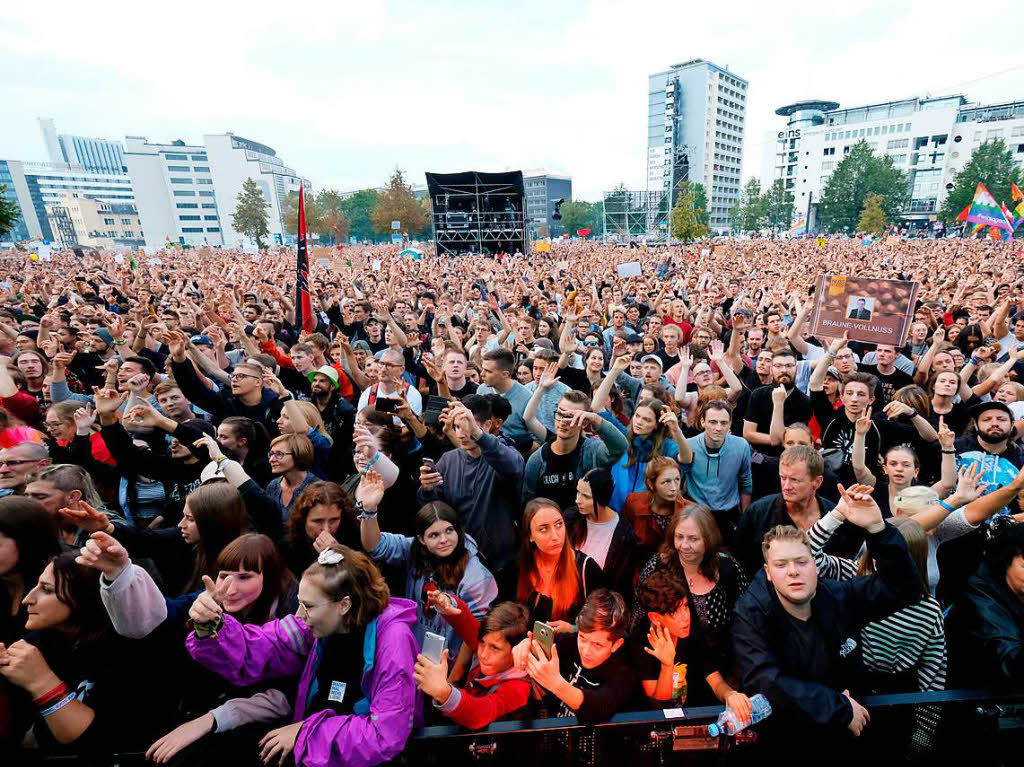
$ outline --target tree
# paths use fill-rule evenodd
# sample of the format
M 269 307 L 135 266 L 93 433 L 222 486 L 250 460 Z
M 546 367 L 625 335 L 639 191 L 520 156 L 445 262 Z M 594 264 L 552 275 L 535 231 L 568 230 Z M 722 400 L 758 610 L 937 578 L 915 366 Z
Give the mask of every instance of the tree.
M 377 233 L 383 233 L 391 230 L 391 223 L 396 220 L 400 222 L 400 231 L 407 234 L 416 235 L 423 231 L 427 224 L 427 217 L 421 204 L 414 197 L 411 186 L 406 184 L 401 170 L 396 169 L 387 186 L 369 216 Z
M 954 186 L 945 199 L 939 215 L 944 221 L 953 222 L 957 216 L 972 200 L 978 183 L 983 183 L 997 201 L 1012 207 L 1011 184 L 1016 183 L 1019 187 L 1024 176 L 1014 160 L 1012 150 L 1007 147 L 1001 139 L 987 141 L 975 149 L 966 165 L 953 178 L 952 182 Z
M 739 200 L 731 212 L 731 221 L 733 230 L 737 232 L 757 231 L 765 227 L 767 223 L 767 195 L 762 196 L 760 183 L 758 179 L 752 177 L 744 186 Z
M 5 193 L 7 188 L 6 185 L 0 184 L 0 237 L 13 230 L 21 214 L 20 207 L 16 201 L 7 199 Z
M 762 204 L 763 208 L 765 225 L 775 231 L 789 228 L 792 222 L 794 210 L 793 194 L 785 188 L 785 182 L 781 179 L 776 179 L 763 196 Z
M 867 198 L 858 223 L 858 230 L 864 232 L 875 235 L 882 233 L 889 222 L 882 207 L 883 199 L 879 194 L 871 194 Z
M 342 244 L 348 239 L 350 228 L 350 223 L 343 209 L 343 201 L 340 193 L 332 189 L 324 189 L 316 196 L 316 207 L 322 229 L 321 233 L 330 236 L 335 244 Z
M 852 231 L 857 227 L 858 219 L 869 195 L 876 194 L 882 198 L 881 205 L 887 220 L 892 221 L 900 216 L 910 193 L 906 175 L 894 166 L 892 158 L 888 156 L 875 156 L 866 140 L 860 140 L 829 177 L 822 194 L 817 215 L 828 232 Z
M 593 224 L 593 206 L 585 201 L 570 200 L 561 206 L 562 224 L 568 235 L 574 236 L 578 230 L 590 227 L 593 234 L 596 230 Z
M 709 233 L 708 226 L 699 219 L 703 211 L 697 207 L 694 189 L 689 182 L 684 181 L 679 184 L 676 202 L 670 214 L 670 232 L 674 238 L 687 242 L 704 237 Z
M 363 189 L 342 201 L 342 209 L 350 224 L 350 235 L 359 240 L 376 240 L 373 224 L 370 217 L 370 213 L 377 206 L 380 195 L 375 189 Z
M 235 211 L 232 216 L 232 225 L 235 230 L 249 238 L 255 240 L 257 247 L 263 249 L 263 239 L 269 235 L 268 220 L 268 210 L 270 206 L 266 201 L 260 189 L 252 178 L 248 178 L 242 185 L 242 189 L 237 198 Z

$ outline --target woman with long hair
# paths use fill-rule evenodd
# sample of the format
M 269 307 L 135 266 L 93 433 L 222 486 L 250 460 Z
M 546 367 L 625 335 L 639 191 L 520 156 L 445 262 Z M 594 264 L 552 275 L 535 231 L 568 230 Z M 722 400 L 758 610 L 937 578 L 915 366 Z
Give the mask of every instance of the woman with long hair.
M 248 685 L 279 676 L 301 674 L 290 724 L 270 730 L 259 742 L 226 742 L 218 736 L 208 738 L 207 753 L 225 749 L 216 757 L 240 763 L 262 758 L 265 763 L 282 762 L 291 755 L 298 767 L 335 763 L 356 767 L 369 767 L 393 759 L 402 751 L 413 727 L 421 722 L 421 703 L 412 674 L 418 649 L 411 627 L 416 616 L 416 603 L 392 597 L 383 578 L 366 555 L 338 544 L 331 544 L 303 574 L 299 586 L 297 614 L 256 627 L 244 626 L 223 610 L 210 583 L 189 610 L 195 628 L 185 643 L 194 660 L 236 685 Z
M 305 488 L 293 506 L 285 525 L 285 535 L 278 545 L 292 573 L 302 573 L 316 558 L 318 553 L 313 544 L 325 533 L 342 544 L 352 547 L 359 547 L 359 530 L 352 499 L 336 482 L 321 481 L 312 483 Z
M 405 572 L 405 597 L 418 603 L 417 619 L 412 631 L 420 645 L 427 631 L 445 636 L 454 658 L 462 642 L 453 628 L 425 598 L 435 599 L 438 592 L 449 598 L 458 597 L 466 603 L 474 616 L 481 618 L 498 595 L 498 587 L 493 576 L 480 560 L 476 543 L 464 530 L 454 509 L 440 501 L 429 502 L 416 512 L 414 522 L 415 536 L 406 536 L 380 531 L 375 514 L 385 491 L 379 474 L 371 471 L 363 476 L 356 490 L 357 505 L 361 506 L 359 517 L 362 546 L 373 560 L 392 566 L 401 566 Z
M 659 456 L 652 459 L 647 465 L 644 476 L 644 490 L 628 496 L 622 510 L 623 517 L 631 524 L 641 546 L 651 552 L 655 551 L 663 539 L 673 515 L 693 503 L 682 494 L 682 478 L 679 464 L 675 459 Z
M 75 552 L 54 557 L 22 600 L 27 609 L 26 636 L 0 651 L 0 674 L 12 684 L 23 689 L 32 702 L 29 722 L 41 753 L 87 755 L 94 758 L 141 747 L 172 718 L 174 696 L 151 696 L 144 706 L 139 704 L 139 684 L 156 689 L 171 685 L 167 666 L 154 662 L 144 643 L 118 638 L 101 603 L 97 571 L 77 564 Z
M 589 594 L 603 585 L 602 571 L 592 558 L 572 546 L 561 509 L 553 501 L 543 498 L 534 498 L 526 503 L 521 528 L 521 540 L 516 600 L 529 608 L 532 621 L 545 621 L 558 632 L 572 632 L 576 615 Z
M 635 533 L 629 523 L 609 505 L 613 490 L 612 478 L 609 470 L 603 467 L 591 469 L 578 480 L 576 492 L 576 505 L 565 510 L 564 516 L 573 547 L 591 557 L 601 569 L 605 586 L 621 593 L 627 593 L 635 574 L 639 550 Z
M 294 434 L 302 434 L 309 438 L 314 450 L 314 459 L 310 470 L 320 478 L 327 477 L 328 460 L 333 441 L 327 430 L 319 410 L 313 403 L 291 399 L 284 402 L 277 423 L 281 435 Z
M 22 599 L 34 585 L 48 561 L 59 553 L 58 532 L 54 516 L 50 514 L 36 500 L 18 496 L 0 497 L 0 642 L 6 645 L 22 636 L 27 615 Z
M 637 588 L 656 570 L 665 569 L 672 571 L 683 581 L 688 591 L 690 608 L 699 622 L 709 648 L 719 656 L 719 668 L 732 669 L 732 646 L 729 632 L 735 603 L 746 589 L 748 581 L 742 567 L 722 547 L 722 535 L 713 515 L 705 506 L 693 504 L 673 514 L 665 531 L 664 539 L 658 551 L 641 569 L 637 582 Z M 641 604 L 638 596 L 635 604 Z
M 954 400 L 961 390 L 961 380 L 959 375 L 952 371 L 941 371 L 933 374 L 928 383 L 928 392 L 930 396 L 930 405 L 931 413 L 929 419 L 934 428 L 938 429 L 940 416 L 949 428 L 956 434 L 963 434 L 971 420 L 970 407 L 978 402 L 972 392 L 967 400 Z
M 96 533 L 81 551 L 78 561 L 101 571 L 100 588 L 102 601 L 118 634 L 132 638 L 146 637 L 158 630 L 175 631 L 176 639 L 166 650 L 174 656 L 174 648 L 184 649 L 176 630 L 185 629 L 189 609 L 202 590 L 174 598 L 165 598 L 146 571 L 131 562 L 127 552 L 116 540 L 102 533 Z M 226 732 L 254 721 L 264 721 L 268 715 L 286 716 L 290 709 L 287 696 L 277 688 L 239 689 L 201 669 L 185 656 L 167 661 L 186 661 L 181 670 L 183 695 L 182 708 L 186 721 L 153 742 L 146 756 L 158 763 L 165 762 L 213 731 Z M 211 580 L 224 611 L 244 624 L 257 625 L 293 614 L 297 605 L 297 583 L 270 539 L 262 534 L 246 533 L 229 543 L 218 556 L 216 578 Z M 203 763 L 194 750 L 177 758 L 176 764 Z
M 614 488 L 609 506 L 617 511 L 621 511 L 628 496 L 643 489 L 647 465 L 652 458 L 660 456 L 675 459 L 678 455 L 679 443 L 683 438 L 675 413 L 656 399 L 643 399 L 636 405 L 626 436 L 628 447 L 626 453 L 612 466 L 611 471 Z

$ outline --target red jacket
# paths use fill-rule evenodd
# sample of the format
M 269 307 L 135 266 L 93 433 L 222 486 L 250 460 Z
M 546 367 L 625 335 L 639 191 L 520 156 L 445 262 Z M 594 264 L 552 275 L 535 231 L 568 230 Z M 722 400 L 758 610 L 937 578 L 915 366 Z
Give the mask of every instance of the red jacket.
M 471 729 L 479 729 L 525 706 L 531 695 L 531 683 L 525 672 L 513 667 L 499 674 L 488 677 L 482 677 L 479 665 L 474 665 L 470 671 L 463 689 L 453 685 L 449 699 L 439 707 L 441 711 L 459 725 Z M 455 616 L 445 616 L 465 644 L 475 653 L 478 642 L 479 622 L 462 599 L 454 597 L 461 612 Z

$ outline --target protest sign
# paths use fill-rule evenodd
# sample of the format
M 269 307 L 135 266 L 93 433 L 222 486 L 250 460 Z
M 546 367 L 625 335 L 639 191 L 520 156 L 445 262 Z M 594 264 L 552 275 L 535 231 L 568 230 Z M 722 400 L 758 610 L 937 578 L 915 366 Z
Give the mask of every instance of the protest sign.
M 629 262 L 617 265 L 617 275 L 622 278 L 633 277 L 638 277 L 642 275 L 642 270 L 640 262 Z
M 816 336 L 839 337 L 846 331 L 850 339 L 875 344 L 891 344 L 898 347 L 904 343 L 913 319 L 918 283 L 914 282 L 855 276 L 823 274 L 819 278 L 816 287 L 814 308 L 811 321 L 811 333 Z

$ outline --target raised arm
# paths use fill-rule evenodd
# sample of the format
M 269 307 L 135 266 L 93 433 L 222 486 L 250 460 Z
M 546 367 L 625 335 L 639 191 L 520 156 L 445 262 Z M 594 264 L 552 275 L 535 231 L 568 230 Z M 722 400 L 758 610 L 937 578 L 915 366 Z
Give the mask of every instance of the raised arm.
M 724 346 L 722 342 L 716 339 L 710 344 L 710 355 L 711 359 L 718 367 L 720 372 L 724 377 L 727 383 L 726 391 L 728 400 L 733 403 L 739 398 L 743 391 L 743 386 L 730 364 L 727 361 L 724 354 Z
M 834 360 L 839 350 L 847 345 L 848 341 L 848 334 L 844 333 L 843 337 L 833 341 L 824 355 L 816 362 L 808 384 L 809 392 L 822 391 L 824 387 L 824 381 L 827 374 L 828 368 Z
M 866 436 L 872 425 L 871 416 L 871 409 L 870 405 L 855 422 L 855 431 L 851 455 L 852 466 L 855 477 L 859 483 L 873 487 L 876 483 L 876 477 L 869 467 L 865 464 L 866 444 Z
M 787 333 L 787 339 L 795 351 L 802 355 L 806 356 L 810 347 L 802 335 L 803 327 L 810 313 L 812 304 L 809 300 L 800 305 L 794 320 Z
M 536 417 L 542 400 L 546 393 L 556 383 L 558 376 L 557 366 L 549 364 L 544 372 L 524 410 L 523 420 L 527 429 L 537 442 L 543 444 L 547 436 L 547 429 Z

